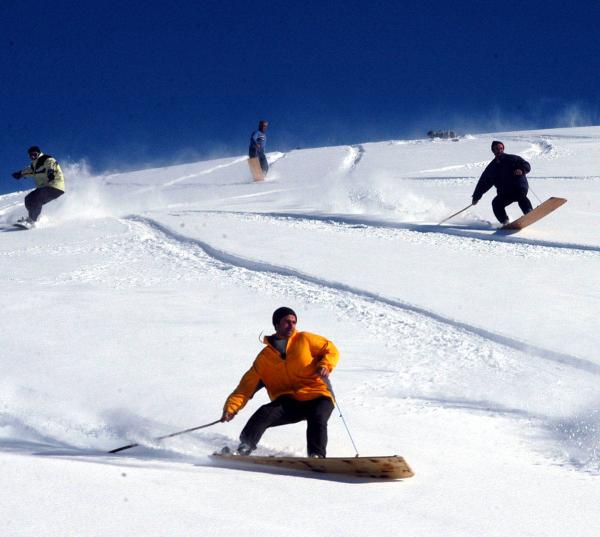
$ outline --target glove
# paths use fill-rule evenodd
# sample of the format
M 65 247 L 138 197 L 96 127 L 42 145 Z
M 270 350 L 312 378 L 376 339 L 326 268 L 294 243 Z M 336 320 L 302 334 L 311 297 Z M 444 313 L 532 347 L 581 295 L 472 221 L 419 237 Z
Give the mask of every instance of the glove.
M 22 178 L 22 173 L 19 171 L 12 173 L 12 177 L 15 179 L 19 179 Z
M 232 413 L 225 411 L 223 413 L 220 421 L 223 422 L 228 422 L 232 420 L 235 416 L 235 413 Z
M 53 170 L 49 170 L 47 174 L 47 175 L 49 182 L 53 182 L 55 178 L 55 175 Z
M 477 198 L 473 197 L 472 200 L 472 205 L 477 205 L 477 204 L 479 200 L 479 198 Z

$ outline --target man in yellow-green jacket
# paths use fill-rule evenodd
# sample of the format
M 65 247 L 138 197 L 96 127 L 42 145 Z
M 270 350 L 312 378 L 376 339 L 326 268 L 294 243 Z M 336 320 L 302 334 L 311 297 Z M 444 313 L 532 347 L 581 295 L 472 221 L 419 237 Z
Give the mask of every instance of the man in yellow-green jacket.
M 307 332 L 296 332 L 297 316 L 291 308 L 281 307 L 274 312 L 272 320 L 276 333 L 264 338 L 266 346 L 258 355 L 250 369 L 244 374 L 237 387 L 225 403 L 221 421 L 231 421 L 260 388 L 265 387 L 271 400 L 269 404 L 261 406 L 252 416 L 241 433 L 238 453 L 246 455 L 255 449 L 264 432 L 271 427 L 307 420 L 307 450 L 309 457 L 326 457 L 327 433 L 327 422 L 334 408 L 333 397 L 329 386 L 328 377 L 339 361 L 339 352 L 332 342 L 321 336 Z
M 15 179 L 20 179 L 23 177 L 32 176 L 36 184 L 36 189 L 25 197 L 25 205 L 28 211 L 28 217 L 20 219 L 17 223 L 25 227 L 34 227 L 36 222 L 40 215 L 43 205 L 57 198 L 63 194 L 65 189 L 63 173 L 56 159 L 49 155 L 43 153 L 38 146 L 33 146 L 28 149 L 28 154 L 32 163 L 23 169 L 12 174 Z

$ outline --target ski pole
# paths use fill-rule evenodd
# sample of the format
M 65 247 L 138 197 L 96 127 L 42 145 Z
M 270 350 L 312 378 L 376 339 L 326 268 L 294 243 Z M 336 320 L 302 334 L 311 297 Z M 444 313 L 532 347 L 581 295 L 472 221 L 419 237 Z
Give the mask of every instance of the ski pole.
M 187 433 L 201 429 L 206 428 L 221 422 L 220 419 L 210 423 L 188 429 L 170 434 L 158 437 L 153 439 L 155 441 L 159 441 L 168 438 Z M 108 451 L 108 453 L 115 453 L 131 448 L 135 447 L 140 445 L 138 443 L 135 443 L 124 446 Z
M 333 397 L 335 406 L 336 406 L 345 428 L 347 432 L 355 451 L 355 457 L 359 457 L 358 450 L 351 434 L 344 418 L 340 407 L 332 387 L 331 382 L 328 377 L 324 377 L 323 379 L 327 386 Z
M 440 225 L 449 220 L 473 206 L 473 203 L 470 204 L 470 205 L 453 214 L 440 222 L 439 223 L 438 225 Z
M 537 199 L 540 204 L 542 203 L 542 201 L 537 195 L 531 188 L 531 186 L 529 189 Z

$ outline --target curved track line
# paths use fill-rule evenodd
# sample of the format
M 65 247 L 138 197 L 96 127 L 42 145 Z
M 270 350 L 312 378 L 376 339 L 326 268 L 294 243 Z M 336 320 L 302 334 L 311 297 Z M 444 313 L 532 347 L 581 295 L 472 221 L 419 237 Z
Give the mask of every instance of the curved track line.
M 477 226 L 425 224 L 417 224 L 385 221 L 349 215 L 324 215 L 305 213 L 268 212 L 247 212 L 206 210 L 197 212 L 251 216 L 260 216 L 285 219 L 313 221 L 340 224 L 350 226 L 362 226 L 385 229 L 394 229 L 427 234 L 440 234 L 496 242 L 574 251 L 600 253 L 600 246 L 571 243 L 560 243 L 549 241 L 516 237 L 513 232 L 496 229 L 481 225 Z M 492 233 L 478 233 L 487 230 Z
M 284 152 L 272 152 L 274 153 L 269 153 L 267 154 L 267 158 L 269 165 L 269 167 L 273 166 L 278 161 L 287 157 L 288 153 Z
M 343 283 L 323 279 L 291 268 L 274 265 L 270 263 L 250 259 L 215 248 L 205 241 L 188 237 L 180 234 L 152 219 L 131 214 L 127 219 L 133 221 L 143 223 L 173 239 L 181 243 L 193 245 L 201 249 L 209 256 L 221 262 L 255 272 L 270 273 L 290 277 L 326 288 L 352 294 L 372 302 L 388 305 L 401 310 L 418 314 L 438 322 L 464 331 L 527 354 L 534 354 L 540 358 L 566 365 L 600 376 L 600 366 L 587 360 L 563 353 L 528 344 L 524 342 L 452 319 L 417 306 L 410 304 L 369 291 L 353 287 Z
M 220 164 L 208 169 L 201 171 L 201 172 L 189 174 L 166 182 L 159 186 L 163 188 L 171 186 L 187 179 L 208 175 L 220 169 L 229 167 L 244 161 L 247 160 L 247 157 L 240 157 L 230 162 L 224 164 Z

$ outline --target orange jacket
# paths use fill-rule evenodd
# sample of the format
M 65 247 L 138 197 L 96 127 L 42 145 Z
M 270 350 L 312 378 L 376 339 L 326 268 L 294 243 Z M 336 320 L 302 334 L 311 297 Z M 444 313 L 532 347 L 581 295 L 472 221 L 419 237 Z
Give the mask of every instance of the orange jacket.
M 289 395 L 295 399 L 302 401 L 314 399 L 321 396 L 333 397 L 325 383 L 318 374 L 320 367 L 326 367 L 331 373 L 339 359 L 339 352 L 332 342 L 321 336 L 312 333 L 295 331 L 288 340 L 285 360 L 276 348 L 271 345 L 268 336 L 264 338 L 265 347 L 257 356 L 252 366 L 243 376 L 238 386 L 228 398 L 224 406 L 224 411 L 235 414 L 245 406 L 248 400 L 252 398 L 255 392 L 264 385 L 271 400 L 275 399 L 283 395 Z

